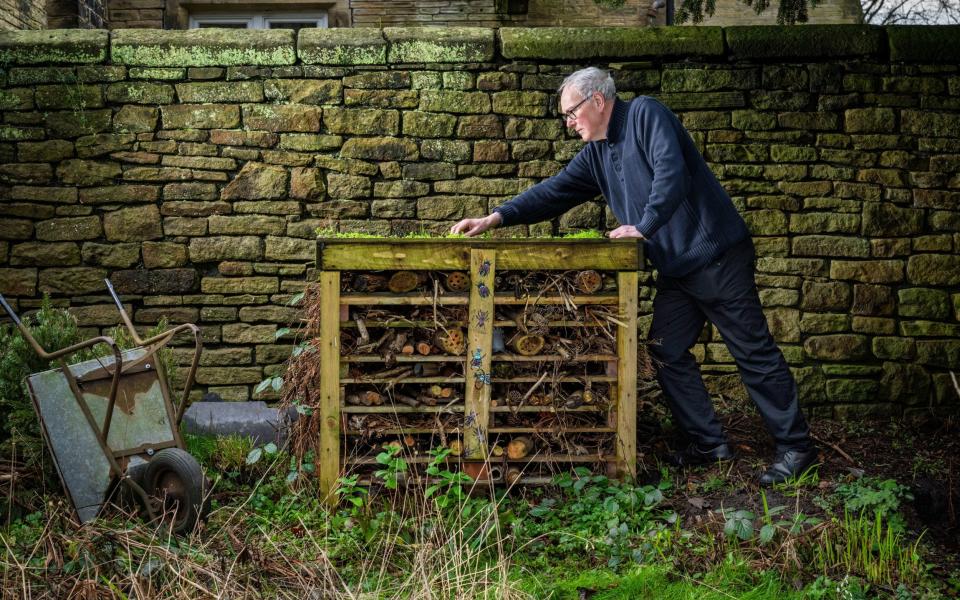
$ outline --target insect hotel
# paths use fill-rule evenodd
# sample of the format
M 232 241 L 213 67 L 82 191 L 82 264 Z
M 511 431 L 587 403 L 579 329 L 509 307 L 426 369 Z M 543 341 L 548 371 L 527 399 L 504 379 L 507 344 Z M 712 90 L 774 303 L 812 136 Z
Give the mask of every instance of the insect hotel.
M 581 465 L 608 475 L 636 474 L 637 319 L 638 270 L 642 264 L 642 246 L 631 240 L 583 239 L 382 239 L 327 238 L 318 240 L 320 397 L 318 414 L 320 426 L 319 477 L 324 494 L 333 491 L 341 474 L 359 474 L 361 483 L 373 482 L 377 454 L 392 446 L 410 464 L 407 481 L 422 480 L 433 448 L 448 447 L 447 467 L 461 469 L 478 482 L 510 484 L 548 484 L 556 474 Z

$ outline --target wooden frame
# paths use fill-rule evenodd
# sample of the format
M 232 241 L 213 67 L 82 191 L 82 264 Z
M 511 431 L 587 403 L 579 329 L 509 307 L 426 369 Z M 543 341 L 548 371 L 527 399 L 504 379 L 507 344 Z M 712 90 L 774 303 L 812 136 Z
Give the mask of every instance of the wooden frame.
M 607 427 L 588 431 L 616 433 L 615 455 L 566 456 L 559 461 L 570 463 L 606 462 L 608 471 L 619 476 L 636 474 L 636 428 L 638 271 L 643 265 L 642 245 L 633 240 L 581 239 L 433 239 L 325 238 L 318 240 L 317 263 L 323 305 L 320 330 L 321 379 L 319 477 L 321 492 L 332 502 L 337 481 L 345 464 L 340 441 L 352 432 L 340 429 L 349 414 L 439 413 L 440 406 L 349 406 L 342 404 L 343 386 L 360 382 L 347 376 L 343 365 L 378 362 L 377 356 L 340 356 L 340 328 L 354 325 L 349 316 L 351 306 L 413 306 L 438 305 L 467 306 L 468 323 L 457 323 L 467 329 L 467 348 L 463 361 L 463 377 L 406 377 L 404 384 L 463 384 L 463 462 L 488 462 L 491 450 L 487 437 L 494 434 L 522 434 L 528 429 L 520 427 L 491 427 L 491 414 L 515 409 L 491 405 L 492 384 L 505 381 L 534 383 L 535 379 L 516 377 L 506 380 L 492 378 L 493 329 L 502 323 L 494 320 L 495 306 L 520 305 L 530 300 L 497 295 L 494 284 L 496 271 L 564 271 L 589 269 L 616 272 L 617 294 L 601 293 L 572 297 L 581 304 L 616 306 L 618 317 L 616 355 L 583 355 L 571 361 L 606 361 L 616 373 L 582 378 L 610 385 L 611 407 L 607 412 Z M 405 294 L 341 292 L 341 271 L 359 272 L 384 270 L 467 271 L 470 279 L 470 293 L 431 297 L 421 292 Z M 565 361 L 557 355 L 512 356 L 496 357 L 496 361 Z M 398 356 L 398 364 L 451 361 L 451 357 Z M 595 412 L 603 409 L 592 405 L 562 410 L 573 412 Z M 561 303 L 560 298 L 538 298 L 540 304 Z M 388 326 L 417 328 L 418 322 L 403 322 Z M 562 409 L 538 407 L 519 407 L 523 410 L 558 411 Z M 551 458 L 538 456 L 523 459 L 527 462 L 543 462 Z M 542 477 L 531 477 L 524 483 L 545 483 Z M 571 321 L 574 327 L 590 327 L 596 324 Z M 350 464 L 369 464 L 369 459 L 355 459 Z M 426 433 L 430 430 L 406 430 L 402 433 Z M 486 473 L 479 464 L 473 473 Z M 414 457 L 407 462 L 426 462 Z M 492 317 L 479 319 L 479 313 Z

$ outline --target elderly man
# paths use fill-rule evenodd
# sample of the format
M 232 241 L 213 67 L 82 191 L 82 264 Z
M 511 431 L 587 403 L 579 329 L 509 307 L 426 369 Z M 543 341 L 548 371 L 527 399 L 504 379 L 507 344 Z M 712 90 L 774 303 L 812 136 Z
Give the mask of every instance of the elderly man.
M 534 223 L 555 217 L 601 193 L 621 225 L 608 234 L 612 238 L 637 238 L 643 241 L 648 257 L 658 271 L 650 338 L 661 343 L 650 346 L 657 363 L 658 378 L 676 421 L 689 443 L 672 457 L 674 463 L 685 468 L 734 458 L 702 380 L 701 372 L 690 350 L 708 320 L 718 328 L 735 360 L 743 381 L 777 447 L 775 460 L 759 479 L 766 486 L 799 475 L 816 463 L 818 451 L 809 438 L 809 428 L 799 408 L 796 384 L 781 353 L 771 335 L 761 308 L 754 277 L 755 251 L 745 223 L 676 116 L 654 98 L 640 96 L 627 103 L 616 98 L 613 77 L 598 68 L 586 68 L 567 77 L 559 89 L 562 116 L 568 128 L 573 128 L 587 144 L 560 173 L 525 191 L 483 218 L 464 219 L 452 227 L 452 232 L 474 236 L 492 227 Z

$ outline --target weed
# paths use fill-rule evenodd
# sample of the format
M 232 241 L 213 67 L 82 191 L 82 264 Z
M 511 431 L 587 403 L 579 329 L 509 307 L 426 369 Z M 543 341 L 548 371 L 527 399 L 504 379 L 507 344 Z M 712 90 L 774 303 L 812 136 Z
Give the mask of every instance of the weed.
M 908 487 L 901 485 L 892 479 L 881 479 L 867 476 L 848 483 L 841 483 L 837 485 L 830 501 L 842 505 L 845 512 L 856 514 L 861 514 L 865 513 L 869 516 L 876 514 L 884 521 L 889 523 L 900 532 L 904 529 L 904 522 L 898 511 L 902 500 L 914 500 Z

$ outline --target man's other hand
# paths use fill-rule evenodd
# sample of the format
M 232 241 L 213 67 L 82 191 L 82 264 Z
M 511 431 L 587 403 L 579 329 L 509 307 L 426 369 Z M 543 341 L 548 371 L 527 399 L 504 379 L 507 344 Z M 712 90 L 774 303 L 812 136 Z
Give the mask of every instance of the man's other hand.
M 458 234 L 462 234 L 472 237 L 480 234 L 489 229 L 498 225 L 502 222 L 502 216 L 495 212 L 483 218 L 472 218 L 464 219 L 455 224 L 451 229 L 451 233 Z
M 635 238 L 646 239 L 633 225 L 623 225 L 611 231 L 608 235 L 609 238 Z

